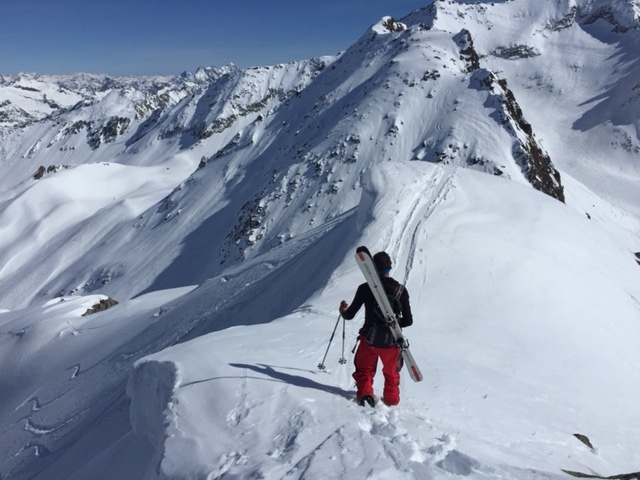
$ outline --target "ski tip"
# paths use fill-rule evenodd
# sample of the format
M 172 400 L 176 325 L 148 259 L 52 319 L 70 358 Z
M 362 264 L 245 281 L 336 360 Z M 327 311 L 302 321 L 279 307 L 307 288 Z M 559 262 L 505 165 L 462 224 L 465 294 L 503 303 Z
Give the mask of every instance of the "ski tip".
M 356 248 L 356 253 L 365 253 L 371 256 L 371 255 L 367 247 L 365 246 L 360 246 Z

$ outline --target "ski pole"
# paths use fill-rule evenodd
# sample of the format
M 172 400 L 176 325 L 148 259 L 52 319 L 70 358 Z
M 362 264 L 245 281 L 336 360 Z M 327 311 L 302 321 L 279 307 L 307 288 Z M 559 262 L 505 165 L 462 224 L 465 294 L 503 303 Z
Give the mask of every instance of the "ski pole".
M 318 364 L 318 368 L 321 370 L 326 370 L 326 368 L 324 362 L 328 353 L 329 349 L 330 346 L 333 339 L 339 323 L 341 317 L 341 313 L 339 315 L 334 328 L 331 336 L 324 356 L 322 362 Z
M 345 346 L 345 326 L 346 322 L 343 317 L 343 323 L 342 321 L 343 326 L 342 331 L 342 354 L 340 360 L 339 358 L 339 363 L 342 364 L 346 363 L 345 354 L 344 356 Z

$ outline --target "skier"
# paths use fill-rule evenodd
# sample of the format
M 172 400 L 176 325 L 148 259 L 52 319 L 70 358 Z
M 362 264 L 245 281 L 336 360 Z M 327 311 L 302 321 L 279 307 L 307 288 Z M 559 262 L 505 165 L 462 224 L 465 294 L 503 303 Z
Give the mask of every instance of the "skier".
M 383 364 L 384 385 L 382 402 L 388 405 L 395 405 L 399 403 L 400 397 L 399 392 L 400 370 L 402 366 L 402 358 L 389 327 L 385 325 L 372 291 L 367 283 L 362 283 L 358 288 L 350 306 L 343 299 L 338 310 L 344 319 L 353 319 L 364 303 L 365 309 L 365 322 L 359 333 L 359 344 L 354 358 L 355 370 L 353 377 L 356 382 L 358 404 L 362 406 L 366 404 L 374 406 L 373 383 L 379 358 Z M 392 264 L 390 257 L 386 252 L 378 252 L 373 257 L 374 265 L 380 276 L 386 293 L 397 316 L 400 327 L 412 326 L 413 320 L 407 289 L 390 276 Z

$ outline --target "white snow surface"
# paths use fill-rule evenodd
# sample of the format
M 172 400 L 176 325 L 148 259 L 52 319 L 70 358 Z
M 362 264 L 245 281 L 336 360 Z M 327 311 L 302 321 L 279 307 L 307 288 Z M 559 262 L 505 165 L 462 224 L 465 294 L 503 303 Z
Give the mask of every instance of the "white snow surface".
M 320 261 L 309 264 L 318 275 L 330 277 L 326 287 L 298 310 L 265 325 L 231 328 L 170 348 L 137 362 L 126 391 L 132 396 L 131 419 L 134 430 L 164 452 L 160 469 L 168 478 L 429 478 L 470 477 L 475 478 L 552 478 L 563 468 L 575 470 L 630 471 L 638 466 L 638 453 L 628 441 L 635 438 L 637 380 L 640 355 L 634 347 L 640 331 L 637 300 L 637 266 L 627 260 L 628 254 L 582 216 L 525 187 L 477 173 L 422 164 L 387 164 L 373 171 L 363 185 L 365 192 L 353 222 L 363 234 L 356 243 L 375 238 L 374 249 L 385 246 L 396 260 L 395 275 L 405 281 L 416 309 L 416 325 L 407 331 L 416 357 L 427 379 L 418 385 L 403 377 L 401 406 L 364 410 L 353 403 L 351 349 L 360 321 L 347 323 L 347 365 L 340 365 L 341 341 L 335 339 L 329 351 L 327 373 L 316 370 L 334 324 L 336 300 L 351 293 L 361 279 L 350 250 L 335 271 L 317 271 Z M 585 431 L 598 450 L 594 453 L 571 436 Z M 290 255 L 275 252 L 267 261 L 278 265 Z M 216 280 L 202 287 L 215 298 Z M 405 202 L 408 193 L 416 202 Z
M 604 477 L 640 471 L 640 409 L 640 268 L 635 253 L 640 251 L 640 119 L 639 89 L 640 6 L 637 1 L 513 1 L 497 2 L 433 2 L 392 24 L 385 16 L 348 49 L 336 55 L 242 71 L 232 65 L 169 77 L 121 79 L 90 75 L 55 77 L 26 74 L 0 77 L 0 475 L 4 479 L 526 479 L 569 479 L 563 469 Z M 352 351 L 363 315 L 344 323 L 336 311 L 341 300 L 350 301 L 362 277 L 353 258 L 358 245 L 389 252 L 394 262 L 392 276 L 407 286 L 416 322 L 405 331 L 425 380 L 415 384 L 403 371 L 399 406 L 362 408 L 354 402 Z M 565 204 L 531 187 L 519 151 L 526 138 L 533 138 L 560 172 Z M 462 34 L 466 28 L 479 56 L 479 69 L 470 70 Z M 83 314 L 108 297 L 119 302 L 104 312 Z M 511 94 L 523 114 L 519 120 L 504 105 Z M 588 436 L 592 448 L 579 441 L 575 434 Z M 379 373 L 374 384 L 379 396 L 383 380 Z

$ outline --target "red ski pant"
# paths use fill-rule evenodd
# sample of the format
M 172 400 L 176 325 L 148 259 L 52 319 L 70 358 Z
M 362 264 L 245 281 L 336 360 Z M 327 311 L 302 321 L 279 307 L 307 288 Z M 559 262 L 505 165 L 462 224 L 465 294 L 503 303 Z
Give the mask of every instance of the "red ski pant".
M 352 375 L 356 382 L 357 394 L 357 399 L 367 395 L 373 396 L 373 383 L 377 368 L 378 358 L 382 361 L 384 379 L 383 400 L 386 405 L 394 405 L 398 404 L 400 399 L 399 388 L 401 363 L 399 361 L 400 349 L 396 346 L 385 348 L 373 347 L 369 345 L 362 338 L 354 357 L 355 371 Z

